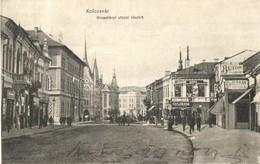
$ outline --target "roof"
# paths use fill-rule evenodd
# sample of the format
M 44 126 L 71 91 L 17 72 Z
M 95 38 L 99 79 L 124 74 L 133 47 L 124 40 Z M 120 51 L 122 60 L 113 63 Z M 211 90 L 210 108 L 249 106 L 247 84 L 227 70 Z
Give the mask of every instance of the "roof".
M 177 77 L 190 78 L 201 78 L 212 77 L 210 76 L 214 75 L 214 71 L 215 65 L 218 63 L 214 62 L 203 62 L 196 65 L 192 66 L 191 66 L 187 68 L 181 70 L 177 72 L 173 73 L 172 74 L 173 77 Z
M 257 53 L 257 51 L 249 50 L 245 50 L 241 52 L 230 57 L 228 57 L 221 61 L 220 63 L 225 62 L 234 62 L 239 63 L 244 61 L 251 57 L 253 55 Z
M 250 57 L 246 60 L 242 62 L 243 66 L 243 71 L 246 72 L 247 72 L 254 69 L 255 68 L 260 64 L 260 51 L 256 53 Z
M 27 30 L 27 33 L 31 36 L 29 37 L 33 40 L 39 40 L 41 45 L 42 44 L 44 43 L 44 38 L 48 38 L 47 39 L 48 46 L 66 46 L 60 42 L 59 42 L 53 39 L 51 34 L 48 35 L 43 32 L 42 30 L 38 30 L 36 33 L 35 30 Z
M 31 40 L 38 40 L 42 45 L 44 42 L 44 38 L 47 38 L 47 43 L 49 47 L 61 47 L 70 52 L 72 52 L 68 54 L 73 56 L 71 57 L 76 57 L 76 59 L 78 59 L 83 65 L 87 66 L 85 62 L 80 59 L 75 53 L 74 55 L 74 52 L 65 45 L 60 42 L 57 41 L 53 39 L 51 35 L 48 35 L 41 30 L 38 30 L 37 32 L 34 30 L 27 30 L 27 34 L 28 33 Z

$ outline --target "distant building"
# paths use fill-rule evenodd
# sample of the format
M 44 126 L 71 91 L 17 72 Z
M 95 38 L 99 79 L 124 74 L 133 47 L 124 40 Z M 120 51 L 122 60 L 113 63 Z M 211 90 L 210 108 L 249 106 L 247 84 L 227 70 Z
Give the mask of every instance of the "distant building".
M 140 115 L 145 116 L 146 114 L 146 108 L 143 102 L 146 96 L 146 93 L 142 91 L 134 91 L 128 90 L 130 91 L 121 91 L 119 95 L 119 105 L 120 115 L 123 115 L 125 112 L 125 114 L 135 116 L 136 118 Z
M 109 111 L 110 111 L 114 114 L 116 114 L 117 111 L 119 111 L 119 88 L 118 86 L 115 71 L 110 85 L 109 84 L 105 84 L 103 85 L 102 94 L 102 115 L 103 117 L 107 117 L 109 115 Z

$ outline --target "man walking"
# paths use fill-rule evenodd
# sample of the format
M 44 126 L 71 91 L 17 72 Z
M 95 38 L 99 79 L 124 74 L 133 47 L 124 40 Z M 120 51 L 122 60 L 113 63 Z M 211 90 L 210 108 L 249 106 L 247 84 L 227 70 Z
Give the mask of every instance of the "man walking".
M 181 117 L 181 118 L 183 129 L 183 131 L 185 131 L 186 123 L 186 118 L 183 114 Z
M 198 114 L 196 119 L 197 125 L 197 130 L 200 131 L 201 129 L 201 118 L 199 114 Z
M 194 132 L 195 121 L 195 117 L 193 113 L 190 118 L 190 124 L 189 122 L 190 126 L 190 131 L 189 129 L 190 135 L 192 130 Z

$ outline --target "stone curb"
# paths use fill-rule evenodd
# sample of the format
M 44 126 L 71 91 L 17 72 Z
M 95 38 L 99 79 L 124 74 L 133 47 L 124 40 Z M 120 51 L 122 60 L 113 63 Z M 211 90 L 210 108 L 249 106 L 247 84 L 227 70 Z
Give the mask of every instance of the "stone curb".
M 2 138 L 2 142 L 3 141 L 10 139 L 17 139 L 23 137 L 30 137 L 30 136 L 42 134 L 52 132 L 50 131 L 62 130 L 60 129 L 70 128 L 67 126 L 63 127 L 61 127 L 57 129 L 52 129 L 44 131 L 37 132 L 33 133 L 28 133 L 17 136 L 10 137 L 4 138 Z

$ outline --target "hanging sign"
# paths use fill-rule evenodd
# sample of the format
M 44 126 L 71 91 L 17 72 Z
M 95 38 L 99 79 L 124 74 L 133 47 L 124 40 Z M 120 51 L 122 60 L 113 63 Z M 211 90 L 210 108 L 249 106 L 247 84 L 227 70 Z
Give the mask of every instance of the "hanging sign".
M 225 83 L 225 89 L 247 89 L 248 87 L 248 80 L 226 80 Z

